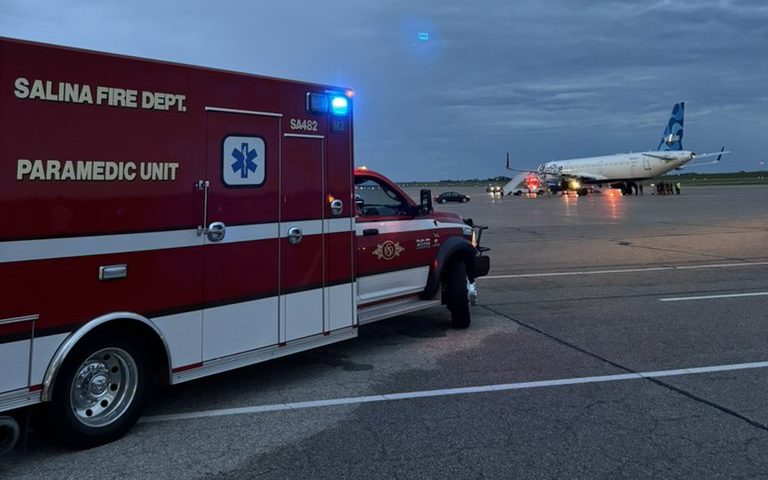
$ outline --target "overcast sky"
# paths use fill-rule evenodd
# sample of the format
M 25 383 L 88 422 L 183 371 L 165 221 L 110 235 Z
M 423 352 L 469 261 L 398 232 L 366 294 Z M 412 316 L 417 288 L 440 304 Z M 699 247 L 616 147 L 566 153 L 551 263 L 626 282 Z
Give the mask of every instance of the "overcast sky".
M 709 171 L 768 170 L 768 108 L 768 2 L 761 0 L 556 0 L 435 0 L 316 1 L 194 0 L 70 0 L 64 1 L 0 0 L 0 35 L 111 52 L 352 87 L 355 91 L 356 161 L 399 180 L 488 177 L 504 174 L 504 154 L 509 151 L 515 165 L 524 169 L 551 160 L 656 148 L 675 101 L 686 100 L 684 148 L 704 153 L 725 146 L 735 152 Z

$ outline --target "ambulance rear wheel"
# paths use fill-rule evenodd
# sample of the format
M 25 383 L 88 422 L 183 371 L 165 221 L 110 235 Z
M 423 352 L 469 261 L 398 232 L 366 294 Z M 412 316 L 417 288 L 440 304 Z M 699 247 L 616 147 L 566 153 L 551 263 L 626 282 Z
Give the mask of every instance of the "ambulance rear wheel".
M 132 335 L 109 336 L 97 334 L 76 347 L 64 362 L 55 382 L 50 410 L 50 418 L 54 432 L 68 446 L 79 448 L 88 448 L 116 440 L 124 434 L 136 423 L 143 409 L 147 386 L 146 355 L 136 346 L 141 344 L 139 339 Z
M 453 328 L 461 329 L 468 328 L 471 322 L 469 307 L 469 302 L 467 284 L 466 264 L 463 260 L 457 259 L 448 264 L 445 286 L 445 302 L 451 314 L 451 323 Z

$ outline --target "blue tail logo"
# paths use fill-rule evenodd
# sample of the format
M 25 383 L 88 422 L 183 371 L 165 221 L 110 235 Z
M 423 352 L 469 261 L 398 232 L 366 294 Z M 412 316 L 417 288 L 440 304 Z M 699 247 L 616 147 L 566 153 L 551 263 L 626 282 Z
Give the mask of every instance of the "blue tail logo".
M 679 102 L 673 108 L 672 113 L 662 138 L 656 151 L 679 151 L 683 149 L 682 146 L 684 115 L 684 102 Z

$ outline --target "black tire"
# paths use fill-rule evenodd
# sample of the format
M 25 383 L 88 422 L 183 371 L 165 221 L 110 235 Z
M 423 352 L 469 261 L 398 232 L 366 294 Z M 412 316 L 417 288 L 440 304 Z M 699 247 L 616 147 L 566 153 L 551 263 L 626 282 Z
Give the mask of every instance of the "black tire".
M 146 355 L 138 346 L 144 344 L 137 336 L 121 332 L 121 334 L 96 334 L 75 347 L 63 363 L 55 381 L 48 417 L 52 431 L 58 441 L 68 447 L 79 448 L 88 448 L 114 441 L 131 429 L 141 415 L 145 403 L 148 384 Z M 78 383 L 84 388 L 73 388 Z M 105 379 L 108 385 L 104 387 Z
M 460 259 L 455 259 L 448 265 L 445 280 L 445 302 L 451 314 L 451 322 L 453 328 L 461 329 L 468 328 L 471 322 L 467 285 L 466 263 Z
M 20 436 L 20 428 L 18 422 L 13 417 L 7 416 L 0 416 L 0 457 L 12 450 L 16 444 Z
M 444 204 L 446 203 L 446 200 L 445 199 L 441 199 L 440 198 L 439 203 Z

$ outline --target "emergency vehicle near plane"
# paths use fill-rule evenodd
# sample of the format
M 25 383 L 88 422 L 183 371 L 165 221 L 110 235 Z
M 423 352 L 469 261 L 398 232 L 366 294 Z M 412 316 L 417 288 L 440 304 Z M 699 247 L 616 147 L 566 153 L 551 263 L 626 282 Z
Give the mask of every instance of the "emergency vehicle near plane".
M 359 325 L 442 304 L 448 306 L 453 327 L 466 328 L 470 322 L 469 304 L 476 300 L 475 278 L 487 274 L 490 261 L 478 244 L 482 229 L 452 213 L 433 212 L 430 192 L 424 189 L 417 204 L 385 176 L 363 169 L 353 170 L 352 95 L 348 89 L 100 53 L 0 38 L 0 200 L 3 222 L 0 226 L 0 276 L 4 295 L 0 307 L 0 450 L 11 448 L 19 434 L 18 415 L 23 409 L 41 403 L 48 423 L 67 446 L 86 447 L 117 439 L 135 424 L 152 385 L 175 384 L 355 337 Z

